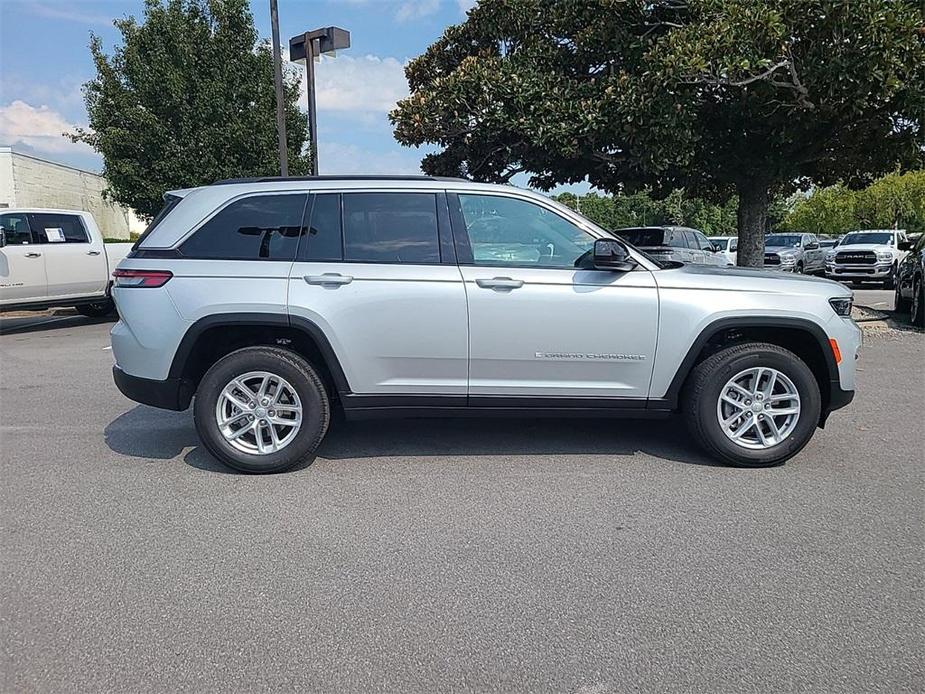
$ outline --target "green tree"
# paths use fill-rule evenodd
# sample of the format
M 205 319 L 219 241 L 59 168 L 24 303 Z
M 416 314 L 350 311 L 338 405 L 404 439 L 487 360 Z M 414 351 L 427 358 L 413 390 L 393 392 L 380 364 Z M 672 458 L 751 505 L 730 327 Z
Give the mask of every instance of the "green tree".
M 110 198 L 134 208 L 140 215 L 150 217 L 162 206 L 162 195 L 166 189 L 203 185 L 222 178 L 279 174 L 271 48 L 260 42 L 246 0 L 145 0 L 143 23 L 130 18 L 113 21 L 122 34 L 122 43 L 111 56 L 105 53 L 99 36 L 91 36 L 90 48 L 98 75 L 83 87 L 90 128 L 79 132 L 75 139 L 86 142 L 102 155 Z M 290 73 L 285 85 L 289 170 L 295 174 L 309 172 L 310 157 L 303 152 L 308 127 L 298 109 L 298 81 Z
M 801 195 L 795 196 L 792 209 L 778 226 L 783 230 L 801 231 L 819 234 L 835 234 L 847 232 L 858 228 L 856 209 L 858 193 L 839 184 L 829 187 L 817 189 L 807 196 Z
M 531 172 L 531 184 L 541 188 L 583 180 L 612 193 L 648 188 L 660 198 L 677 188 L 721 202 L 738 195 L 739 264 L 760 265 L 770 202 L 794 189 L 843 181 L 855 188 L 898 166 L 916 166 L 922 161 L 925 102 L 925 11 L 920 0 L 491 0 L 482 0 L 462 24 L 454 26 L 405 69 L 412 92 L 391 114 L 397 140 L 407 145 L 435 144 L 441 149 L 421 162 L 427 173 L 461 175 L 487 181 L 506 181 L 520 171 Z

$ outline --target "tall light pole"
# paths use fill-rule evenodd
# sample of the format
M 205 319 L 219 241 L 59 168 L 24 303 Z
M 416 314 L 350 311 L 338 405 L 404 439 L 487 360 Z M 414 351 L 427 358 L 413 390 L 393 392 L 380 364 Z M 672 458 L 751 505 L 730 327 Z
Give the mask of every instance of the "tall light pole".
M 288 157 L 283 82 L 282 73 L 278 9 L 278 0 L 270 0 L 270 7 L 272 34 L 275 89 L 280 173 L 282 177 L 288 176 Z
M 290 62 L 305 62 L 306 72 L 308 110 L 308 118 L 311 142 L 312 168 L 312 175 L 318 175 L 318 153 L 317 124 L 315 100 L 314 69 L 314 57 L 350 47 L 350 32 L 338 27 L 326 27 L 295 36 L 290 39 Z

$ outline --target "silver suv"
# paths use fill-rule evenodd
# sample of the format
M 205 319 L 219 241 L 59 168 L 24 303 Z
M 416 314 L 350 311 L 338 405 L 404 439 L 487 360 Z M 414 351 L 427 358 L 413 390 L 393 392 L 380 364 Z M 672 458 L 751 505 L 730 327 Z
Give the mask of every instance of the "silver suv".
M 426 177 L 317 177 L 313 178 L 232 180 L 166 194 L 167 205 L 115 273 L 114 295 L 121 318 L 112 331 L 115 382 L 124 394 L 139 402 L 179 411 L 193 405 L 196 426 L 204 446 L 228 465 L 247 472 L 278 472 L 314 455 L 336 410 L 348 418 L 461 416 L 656 417 L 683 411 L 695 438 L 714 458 L 740 466 L 778 465 L 801 450 L 832 411 L 852 401 L 860 331 L 850 318 L 851 291 L 828 280 L 743 269 L 714 268 L 656 261 L 567 208 L 541 195 L 510 187 Z

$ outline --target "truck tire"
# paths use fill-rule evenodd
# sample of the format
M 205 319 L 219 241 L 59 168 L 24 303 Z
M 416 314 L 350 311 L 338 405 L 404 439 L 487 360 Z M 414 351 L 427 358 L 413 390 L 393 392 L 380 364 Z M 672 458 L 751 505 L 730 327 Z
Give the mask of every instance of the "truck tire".
M 219 460 L 238 471 L 249 473 L 269 473 L 282 471 L 310 458 L 322 441 L 330 422 L 330 402 L 323 383 L 314 369 L 304 358 L 290 350 L 261 346 L 240 349 L 223 357 L 208 370 L 198 386 L 193 409 L 196 429 L 205 447 Z
M 906 311 L 910 308 L 910 300 L 903 297 L 900 288 L 900 283 L 896 281 L 894 289 L 894 312 L 899 313 Z
M 818 384 L 811 370 L 797 355 L 779 346 L 766 343 L 744 343 L 725 348 L 698 364 L 688 378 L 682 398 L 682 408 L 692 437 L 713 457 L 732 466 L 755 468 L 778 465 L 797 454 L 810 440 L 819 422 L 822 403 Z
M 93 318 L 102 317 L 111 314 L 115 309 L 114 302 L 110 299 L 105 299 L 98 302 L 79 305 L 74 308 L 82 315 Z
M 889 276 L 883 281 L 883 289 L 887 290 L 894 289 L 895 286 L 896 272 L 897 269 L 895 263 L 891 268 Z

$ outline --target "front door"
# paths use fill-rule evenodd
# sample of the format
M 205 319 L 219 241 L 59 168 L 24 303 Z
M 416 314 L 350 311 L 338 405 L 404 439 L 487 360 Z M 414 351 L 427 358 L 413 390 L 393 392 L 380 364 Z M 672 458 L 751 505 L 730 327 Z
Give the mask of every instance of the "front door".
M 10 213 L 0 215 L 0 226 L 4 231 L 6 245 L 0 249 L 0 305 L 44 300 L 46 298 L 47 284 L 45 268 L 45 259 L 42 246 L 37 244 L 29 225 L 28 215 L 24 213 Z
M 469 327 L 469 396 L 517 396 L 575 398 L 643 398 L 647 397 L 655 350 L 658 314 L 657 288 L 650 272 L 644 270 L 622 273 L 577 268 L 576 262 L 593 247 L 594 237 L 551 207 L 507 194 L 463 194 L 449 196 L 457 247 L 468 303 Z
M 465 402 L 468 356 L 466 298 L 459 269 L 455 262 L 444 193 L 399 191 L 371 193 L 317 193 L 309 203 L 308 222 L 289 280 L 289 309 L 292 320 L 307 319 L 324 331 L 345 373 L 351 393 L 362 395 L 457 395 Z

